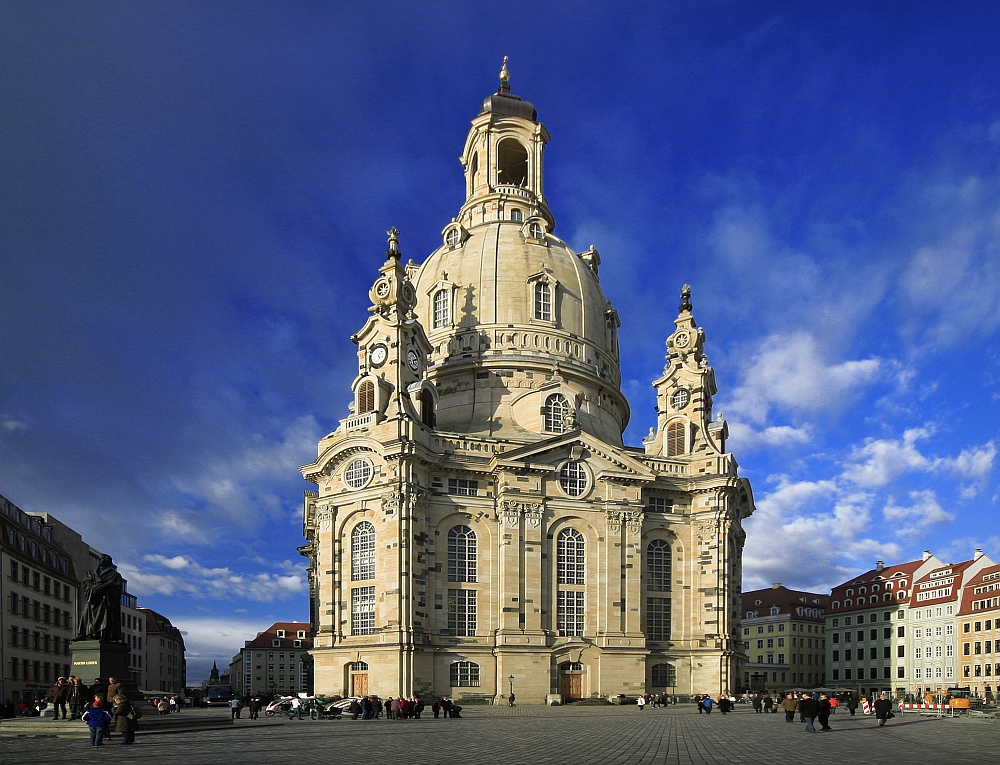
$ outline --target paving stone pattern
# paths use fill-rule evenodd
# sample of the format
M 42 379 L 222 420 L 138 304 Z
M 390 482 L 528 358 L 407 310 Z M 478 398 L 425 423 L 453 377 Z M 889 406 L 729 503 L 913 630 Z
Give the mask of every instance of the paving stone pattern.
M 507 765 L 546 763 L 573 765 L 747 764 L 809 761 L 890 763 L 937 761 L 962 756 L 981 758 L 984 752 L 995 752 L 1000 736 L 1000 720 L 931 718 L 914 715 L 898 716 L 881 730 L 870 717 L 839 714 L 832 718 L 833 731 L 808 734 L 801 723 L 786 724 L 782 714 L 758 715 L 745 708 L 730 714 L 698 715 L 692 705 L 640 711 L 635 707 L 549 707 L 520 705 L 516 707 L 467 707 L 462 719 L 435 719 L 431 716 L 412 721 L 295 721 L 261 726 L 243 718 L 230 729 L 143 736 L 140 730 L 134 746 L 123 749 L 115 739 L 100 749 L 92 748 L 86 738 L 71 739 L 40 736 L 0 739 L 0 763 L 7 765 L 36 765 L 40 762 L 113 762 L 117 765 L 147 765 L 151 762 L 217 765 L 243 765 L 256 762 L 294 762 L 299 765 L 347 762 L 371 764 L 428 763 L 501 763 Z

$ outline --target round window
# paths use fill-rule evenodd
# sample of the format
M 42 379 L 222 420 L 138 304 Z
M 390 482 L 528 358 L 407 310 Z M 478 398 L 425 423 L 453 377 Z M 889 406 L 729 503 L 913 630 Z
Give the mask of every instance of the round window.
M 344 475 L 344 480 L 350 488 L 357 489 L 364 487 L 369 483 L 373 475 L 373 468 L 371 463 L 365 459 L 356 459 L 349 464 L 346 469 Z
M 560 468 L 559 475 L 559 483 L 561 488 L 568 496 L 575 497 L 581 496 L 586 491 L 588 484 L 588 475 L 581 462 L 567 462 Z
M 673 394 L 672 401 L 673 408 L 676 410 L 681 410 L 686 407 L 690 400 L 690 392 L 686 389 L 679 389 Z

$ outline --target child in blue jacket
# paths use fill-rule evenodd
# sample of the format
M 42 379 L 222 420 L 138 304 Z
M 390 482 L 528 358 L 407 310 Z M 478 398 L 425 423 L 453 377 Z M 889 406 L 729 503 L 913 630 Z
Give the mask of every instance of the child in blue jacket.
M 90 729 L 90 736 L 91 746 L 99 746 L 103 745 L 104 734 L 111 722 L 111 717 L 108 712 L 104 709 L 101 701 L 97 698 L 90 709 L 89 709 L 82 715 L 82 719 L 86 722 Z

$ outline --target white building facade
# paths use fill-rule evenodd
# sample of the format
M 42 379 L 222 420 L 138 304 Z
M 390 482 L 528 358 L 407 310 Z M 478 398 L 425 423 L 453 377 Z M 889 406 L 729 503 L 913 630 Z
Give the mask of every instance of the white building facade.
M 319 444 L 318 457 L 301 471 L 318 489 L 305 497 L 303 554 L 309 558 L 316 692 L 389 696 L 434 693 L 469 699 L 502 697 L 512 689 L 526 703 L 671 690 L 679 695 L 735 690 L 741 682 L 742 640 L 739 632 L 743 522 L 754 510 L 751 490 L 726 447 L 727 425 L 711 411 L 716 379 L 705 355 L 705 334 L 694 322 L 689 290 L 685 287 L 657 390 L 657 421 L 640 449 L 623 445 L 630 409 L 620 389 L 617 313 L 600 289 L 598 250 L 574 251 L 554 235 L 555 221 L 543 193 L 543 152 L 549 136 L 530 104 L 510 94 L 504 71 L 499 91 L 486 99 L 462 150 L 467 199 L 423 264 L 402 264 L 396 231 L 391 232 L 387 257 L 370 292 L 371 316 L 355 337 L 359 357 L 351 414 Z

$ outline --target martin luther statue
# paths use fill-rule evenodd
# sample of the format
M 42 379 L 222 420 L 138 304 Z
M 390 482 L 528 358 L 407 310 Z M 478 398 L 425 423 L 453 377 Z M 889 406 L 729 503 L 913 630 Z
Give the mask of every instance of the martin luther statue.
M 87 574 L 81 585 L 81 610 L 79 624 L 78 639 L 122 642 L 121 611 L 121 602 L 123 587 L 123 579 L 109 555 L 102 555 L 97 568 Z

